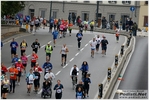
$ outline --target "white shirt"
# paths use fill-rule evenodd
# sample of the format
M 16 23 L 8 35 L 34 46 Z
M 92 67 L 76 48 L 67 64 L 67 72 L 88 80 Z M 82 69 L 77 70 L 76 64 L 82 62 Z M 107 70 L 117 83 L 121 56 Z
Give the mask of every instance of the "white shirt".
M 40 18 L 40 22 L 42 23 L 43 22 L 43 18 Z
M 101 38 L 96 38 L 97 45 L 98 44 L 100 44 L 101 40 Z
M 38 24 L 39 22 L 39 20 L 37 18 L 35 21 L 35 24 Z
M 51 72 L 50 73 L 46 73 L 45 78 L 46 80 L 51 77 L 53 81 L 55 79 L 55 75 Z
M 73 66 L 70 71 L 70 77 L 72 74 L 72 72 L 74 68 Z M 79 75 L 79 69 L 80 68 L 76 67 L 77 73 L 78 71 L 77 76 Z
M 30 74 L 28 78 L 29 78 L 29 83 L 33 83 L 34 81 L 33 74 Z
M 95 41 L 93 42 L 92 40 L 91 42 L 90 45 L 91 43 L 91 48 L 95 49 L 97 44 L 97 42 Z

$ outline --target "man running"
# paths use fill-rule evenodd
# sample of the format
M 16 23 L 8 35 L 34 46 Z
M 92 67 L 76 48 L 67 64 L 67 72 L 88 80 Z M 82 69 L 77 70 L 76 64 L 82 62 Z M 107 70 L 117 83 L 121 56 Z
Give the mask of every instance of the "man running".
M 96 41 L 97 43 L 96 48 L 96 52 L 99 53 L 98 50 L 99 52 L 99 48 L 101 40 L 100 35 L 97 35 Z
M 97 43 L 95 38 L 92 38 L 94 39 L 90 42 L 91 50 L 91 57 L 94 58 L 94 53 Z
M 103 56 L 107 54 L 106 53 L 108 41 L 104 35 L 102 42 L 101 40 L 101 42 L 102 52 Z
M 67 54 L 69 51 L 67 47 L 66 48 L 66 44 L 64 44 L 61 49 L 60 54 L 63 54 L 61 55 L 62 59 L 61 62 L 62 62 L 61 66 L 66 65 L 67 55 Z
M 25 53 L 27 46 L 28 46 L 25 40 L 24 40 L 20 43 L 21 55 L 22 57 L 23 55 L 23 53 Z
M 78 42 L 78 50 L 80 50 L 81 42 L 83 35 L 81 31 L 79 31 L 76 35 Z
M 33 68 L 35 66 L 38 59 L 38 55 L 33 51 L 32 55 L 30 61 L 31 59 L 31 68 Z
M 52 62 L 51 64 L 49 59 L 46 59 L 46 61 L 43 65 L 42 67 L 44 70 L 44 76 L 47 72 L 48 74 L 49 69 L 51 69 L 52 71 L 53 65 L 52 67 Z
M 39 26 L 39 21 L 37 17 L 36 16 L 35 23 L 35 33 L 36 31 Z
M 15 58 L 14 57 L 14 55 L 16 55 L 18 44 L 14 39 L 13 37 L 11 44 L 10 42 L 11 52 L 11 59 Z
M 46 58 L 47 57 L 49 57 L 49 61 L 50 60 L 53 49 L 53 48 L 50 44 L 49 42 L 46 47 L 45 45 Z
M 35 42 L 33 42 L 31 46 L 34 52 L 37 54 L 38 50 L 39 47 L 40 49 L 40 42 L 39 44 L 38 39 L 36 39 Z
M 57 37 L 59 33 L 56 29 L 55 27 L 55 29 L 52 33 L 53 37 L 54 48 L 55 46 Z

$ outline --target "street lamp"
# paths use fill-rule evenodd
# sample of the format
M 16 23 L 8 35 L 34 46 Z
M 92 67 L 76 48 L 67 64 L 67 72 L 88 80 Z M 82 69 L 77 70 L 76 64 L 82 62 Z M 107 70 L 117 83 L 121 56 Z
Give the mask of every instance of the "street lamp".
M 50 31 L 50 22 L 52 10 L 52 2 L 51 0 L 50 7 L 50 11 L 49 22 L 49 33 Z

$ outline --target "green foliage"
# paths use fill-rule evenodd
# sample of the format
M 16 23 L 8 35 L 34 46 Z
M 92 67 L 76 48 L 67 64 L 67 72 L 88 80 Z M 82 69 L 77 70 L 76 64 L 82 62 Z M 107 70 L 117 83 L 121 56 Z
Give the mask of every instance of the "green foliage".
M 18 12 L 22 10 L 25 6 L 25 5 L 24 1 L 1 1 L 1 15 L 3 16 L 4 15 L 8 15 L 9 14 L 10 15 L 14 15 Z

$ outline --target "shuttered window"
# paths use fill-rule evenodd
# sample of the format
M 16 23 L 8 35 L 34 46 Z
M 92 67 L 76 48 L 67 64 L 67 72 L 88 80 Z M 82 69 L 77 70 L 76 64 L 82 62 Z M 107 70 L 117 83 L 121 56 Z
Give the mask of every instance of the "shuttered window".
M 144 16 L 144 27 L 147 27 L 148 25 L 148 16 Z

